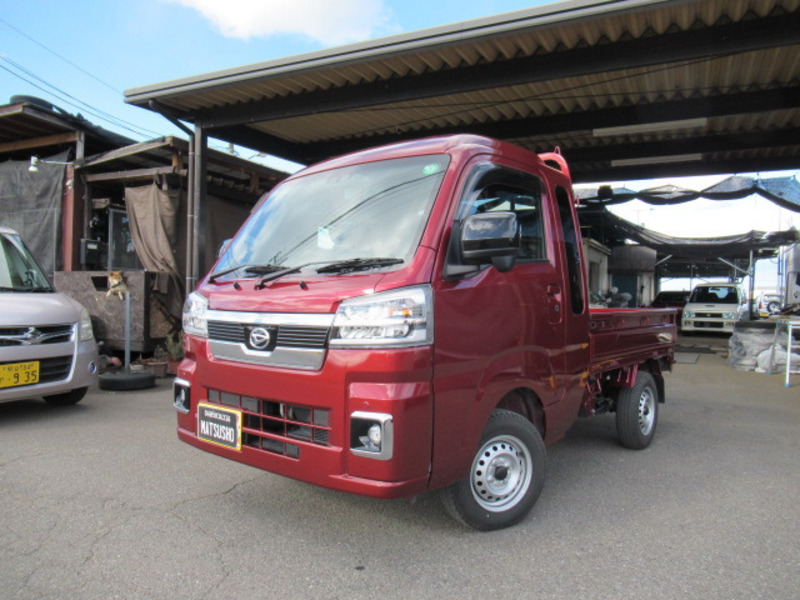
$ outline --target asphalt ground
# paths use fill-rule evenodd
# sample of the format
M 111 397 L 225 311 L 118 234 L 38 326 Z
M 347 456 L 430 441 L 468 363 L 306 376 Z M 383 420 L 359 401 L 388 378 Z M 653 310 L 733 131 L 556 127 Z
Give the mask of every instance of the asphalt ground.
M 678 364 L 667 380 L 668 398 L 661 411 L 655 442 L 646 451 L 628 451 L 617 444 L 613 415 L 579 421 L 565 439 L 548 448 L 548 472 L 543 495 L 528 518 L 513 528 L 487 534 L 469 530 L 446 517 L 435 492 L 414 501 L 368 499 L 318 488 L 230 462 L 177 441 L 168 379 L 159 379 L 155 389 L 138 392 L 92 391 L 78 406 L 55 409 L 36 399 L 0 405 L 0 599 L 423 599 L 431 598 L 636 599 L 797 599 L 800 593 L 800 377 L 787 389 L 780 376 L 734 371 L 717 352 L 699 353 L 696 363 Z

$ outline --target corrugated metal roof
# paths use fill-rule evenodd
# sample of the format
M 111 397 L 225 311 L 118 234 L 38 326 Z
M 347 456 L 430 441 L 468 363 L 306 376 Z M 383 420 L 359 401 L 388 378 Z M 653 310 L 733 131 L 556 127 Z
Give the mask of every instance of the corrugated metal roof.
M 145 106 L 152 100 L 178 117 L 206 129 L 210 135 L 304 162 L 375 144 L 433 134 L 473 132 L 511 140 L 541 152 L 560 145 L 579 180 L 596 180 L 636 176 L 656 176 L 677 165 L 663 166 L 660 157 L 696 153 L 692 145 L 702 148 L 702 160 L 680 166 L 686 172 L 719 172 L 797 167 L 800 154 L 800 29 L 800 0 L 582 0 L 565 2 L 341 48 L 247 66 L 131 90 L 125 94 L 129 103 Z M 692 118 L 709 117 L 704 128 L 597 137 L 594 128 Z M 649 155 L 652 163 L 635 169 L 614 167 L 612 163 Z

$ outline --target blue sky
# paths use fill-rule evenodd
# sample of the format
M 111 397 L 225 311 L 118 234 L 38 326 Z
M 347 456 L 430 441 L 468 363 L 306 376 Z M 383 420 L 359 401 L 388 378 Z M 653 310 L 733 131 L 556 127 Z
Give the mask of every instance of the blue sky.
M 101 0 L 8 2 L 0 13 L 0 104 L 6 104 L 12 95 L 40 96 L 70 112 L 79 113 L 95 123 L 139 141 L 179 132 L 161 116 L 124 104 L 123 93 L 127 89 L 327 48 L 551 3 L 544 0 L 335 0 L 127 0 L 123 2 Z

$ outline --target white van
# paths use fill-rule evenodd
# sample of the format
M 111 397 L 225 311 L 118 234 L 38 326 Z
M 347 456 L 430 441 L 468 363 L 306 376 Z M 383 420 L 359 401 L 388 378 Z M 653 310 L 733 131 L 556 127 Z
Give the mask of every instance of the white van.
M 746 318 L 747 312 L 747 306 L 746 295 L 740 287 L 734 284 L 722 283 L 705 283 L 695 286 L 683 311 L 681 326 L 681 330 L 685 332 L 725 332 L 732 333 L 736 322 Z
M 98 368 L 97 349 L 89 314 L 83 306 L 66 295 L 57 292 L 14 230 L 0 226 L 0 402 L 43 396 L 48 403 L 55 405 L 75 404 L 83 398 L 89 386 L 96 381 Z

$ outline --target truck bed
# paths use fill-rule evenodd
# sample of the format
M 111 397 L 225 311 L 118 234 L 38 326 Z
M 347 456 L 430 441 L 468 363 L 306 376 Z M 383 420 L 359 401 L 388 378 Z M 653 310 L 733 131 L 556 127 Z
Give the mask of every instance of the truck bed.
M 590 371 L 596 373 L 643 362 L 649 359 L 668 357 L 671 363 L 677 339 L 677 311 L 673 309 L 611 309 L 597 308 L 590 310 L 590 336 L 591 362 Z

